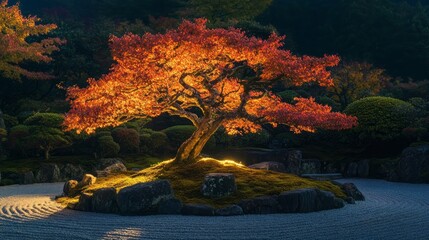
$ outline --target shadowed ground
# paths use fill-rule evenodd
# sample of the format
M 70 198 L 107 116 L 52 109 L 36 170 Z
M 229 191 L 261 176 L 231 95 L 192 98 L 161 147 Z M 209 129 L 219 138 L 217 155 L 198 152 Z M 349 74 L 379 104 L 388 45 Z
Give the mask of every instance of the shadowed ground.
M 354 182 L 367 198 L 366 202 L 359 202 L 355 205 L 348 205 L 341 209 L 304 214 L 252 215 L 233 217 L 200 217 L 178 216 L 139 216 L 131 217 L 80 212 L 65 209 L 51 200 L 53 196 L 61 192 L 63 184 L 59 183 L 0 187 L 0 239 L 182 239 L 339 239 L 426 239 L 429 234 L 429 185 L 419 185 L 387 182 L 380 180 L 347 179 L 341 182 Z

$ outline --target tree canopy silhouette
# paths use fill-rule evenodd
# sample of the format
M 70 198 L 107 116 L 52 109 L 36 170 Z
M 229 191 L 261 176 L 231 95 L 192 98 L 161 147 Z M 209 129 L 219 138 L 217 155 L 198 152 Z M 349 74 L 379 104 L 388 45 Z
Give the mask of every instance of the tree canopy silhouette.
M 197 127 L 192 136 L 180 146 L 175 159 L 179 162 L 196 160 L 204 146 L 219 127 L 223 125 L 229 134 L 239 134 L 247 132 L 255 132 L 261 129 L 261 124 L 268 123 L 273 125 L 284 124 L 290 126 L 294 132 L 307 131 L 313 132 L 318 128 L 341 130 L 356 126 L 357 118 L 338 113 L 332 113 L 330 107 L 317 104 L 313 98 L 296 98 L 296 104 L 283 103 L 270 89 L 272 85 L 279 81 L 285 81 L 292 85 L 299 86 L 309 82 L 324 86 L 331 86 L 333 82 L 326 68 L 337 65 L 339 59 L 336 55 L 319 58 L 307 56 L 300 57 L 282 49 L 284 37 L 273 34 L 265 40 L 254 37 L 248 37 L 240 29 L 207 29 L 205 19 L 198 19 L 193 22 L 185 20 L 177 29 L 168 31 L 164 34 L 153 34 L 147 33 L 142 36 L 128 34 L 120 38 L 112 36 L 110 43 L 115 63 L 110 72 L 98 80 L 89 79 L 87 88 L 72 87 L 68 89 L 68 98 L 71 104 L 71 109 L 65 117 L 65 125 L 67 129 L 93 133 L 97 128 L 116 126 L 135 118 L 155 117 L 164 112 L 189 119 Z

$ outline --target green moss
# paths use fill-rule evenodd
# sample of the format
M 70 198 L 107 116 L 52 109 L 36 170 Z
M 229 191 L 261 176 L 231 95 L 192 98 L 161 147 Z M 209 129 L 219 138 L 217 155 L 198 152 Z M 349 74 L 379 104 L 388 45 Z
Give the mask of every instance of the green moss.
M 165 161 L 136 173 L 123 173 L 105 178 L 99 178 L 95 184 L 84 190 L 85 192 L 90 194 L 98 189 L 106 187 L 113 187 L 118 190 L 142 182 L 147 182 L 159 179 L 165 179 L 169 180 L 175 193 L 176 197 L 185 203 L 193 203 L 206 204 L 218 207 L 236 203 L 243 199 L 253 198 L 258 196 L 278 194 L 282 192 L 304 188 L 316 188 L 333 192 L 338 197 L 344 198 L 345 196 L 339 187 L 328 181 L 317 181 L 301 178 L 294 175 L 269 171 L 250 169 L 244 166 L 231 161 L 220 161 L 212 159 L 204 159 L 194 163 L 185 165 L 175 164 L 171 164 L 171 161 Z M 203 197 L 200 192 L 200 188 L 206 174 L 215 172 L 232 173 L 235 175 L 238 191 L 231 196 L 224 198 L 215 200 Z M 70 204 L 75 200 L 60 199 L 61 203 Z

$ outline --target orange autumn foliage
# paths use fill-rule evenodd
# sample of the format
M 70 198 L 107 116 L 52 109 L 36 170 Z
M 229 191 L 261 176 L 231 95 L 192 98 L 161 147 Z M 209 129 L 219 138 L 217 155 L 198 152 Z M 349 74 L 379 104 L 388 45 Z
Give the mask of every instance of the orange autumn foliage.
M 45 38 L 39 41 L 28 41 L 28 37 L 40 36 L 48 33 L 57 28 L 56 24 L 37 24 L 39 18 L 32 16 L 26 17 L 22 15 L 18 5 L 8 6 L 8 0 L 0 0 L 0 74 L 8 78 L 20 80 L 22 76 L 32 79 L 48 79 L 53 77 L 46 72 L 35 72 L 26 69 L 19 65 L 24 62 L 49 62 L 53 59 L 49 55 L 54 52 L 60 49 L 57 47 L 65 42 L 57 38 Z
M 89 79 L 87 88 L 72 87 L 68 89 L 68 99 L 72 106 L 65 119 L 66 129 L 92 133 L 98 128 L 119 125 L 134 118 L 155 117 L 163 113 L 180 116 L 188 119 L 198 128 L 211 128 L 211 131 L 200 131 L 201 136 L 209 135 L 220 126 L 224 126 L 230 134 L 238 134 L 246 132 L 256 132 L 264 123 L 289 125 L 294 132 L 314 131 L 318 128 L 341 130 L 353 127 L 357 124 L 357 118 L 338 113 L 332 113 L 330 107 L 317 104 L 313 99 L 297 98 L 294 105 L 281 102 L 280 98 L 270 91 L 272 84 L 278 81 L 285 81 L 292 85 L 297 86 L 311 82 L 323 86 L 331 86 L 333 82 L 326 68 L 337 65 L 340 59 L 336 56 L 326 56 L 319 58 L 307 56 L 299 57 L 286 50 L 282 49 L 284 37 L 273 34 L 266 40 L 247 36 L 240 29 L 207 29 L 205 19 L 198 19 L 193 22 L 185 20 L 177 29 L 168 31 L 164 34 L 155 34 L 147 33 L 142 36 L 128 34 L 122 37 L 111 37 L 110 41 L 113 57 L 116 62 L 112 67 L 110 72 L 98 80 Z

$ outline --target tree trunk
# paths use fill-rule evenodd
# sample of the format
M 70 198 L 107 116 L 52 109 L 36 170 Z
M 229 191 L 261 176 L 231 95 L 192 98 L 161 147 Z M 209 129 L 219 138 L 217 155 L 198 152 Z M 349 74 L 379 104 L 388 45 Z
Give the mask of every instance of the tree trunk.
M 6 129 L 4 128 L 6 128 L 3 116 L 3 113 L 0 108 L 0 128 Z
M 208 117 L 204 118 L 200 124 L 190 138 L 185 141 L 179 148 L 176 155 L 175 160 L 176 163 L 181 163 L 185 162 L 188 163 L 195 162 L 200 154 L 202 150 L 210 138 L 216 131 L 222 123 L 222 119 L 212 119 Z

